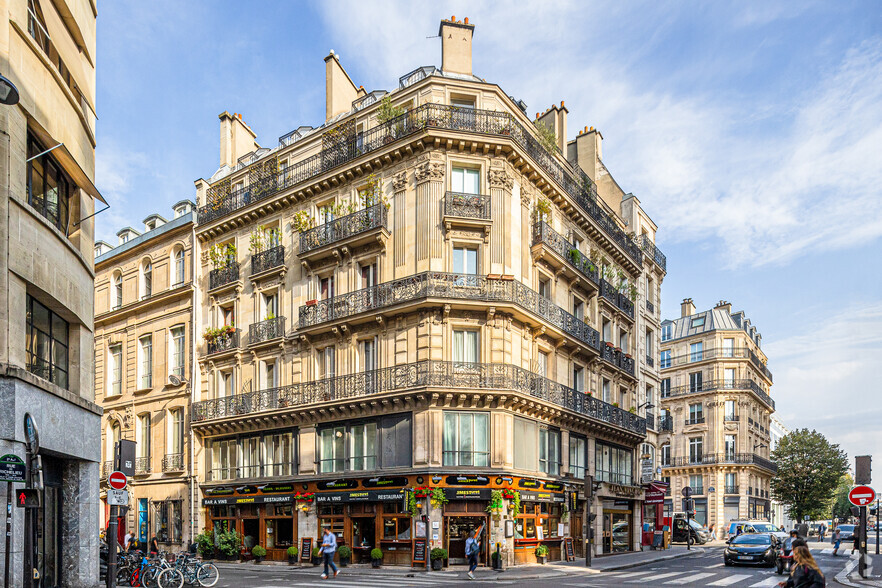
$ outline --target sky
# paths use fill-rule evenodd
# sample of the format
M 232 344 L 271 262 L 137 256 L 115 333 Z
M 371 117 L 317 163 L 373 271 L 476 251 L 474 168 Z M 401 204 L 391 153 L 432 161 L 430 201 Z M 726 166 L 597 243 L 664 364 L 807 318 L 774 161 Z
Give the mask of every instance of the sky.
M 140 230 L 144 218 L 155 211 L 168 217 L 175 201 L 195 198 L 194 179 L 211 177 L 219 165 L 219 112 L 240 112 L 265 147 L 302 124 L 317 126 L 324 121 L 324 58 L 333 48 L 355 83 L 369 90 L 396 88 L 400 76 L 422 65 L 440 66 L 439 20 L 454 15 L 474 23 L 473 71 L 527 103 L 530 115 L 565 100 L 570 132 L 592 125 L 603 133 L 603 160 L 623 189 L 636 195 L 659 228 L 656 242 L 666 255 L 668 272 L 662 288 L 662 316 L 676 318 L 682 298 L 692 297 L 700 311 L 726 299 L 758 326 L 775 380 L 771 393 L 786 427 L 818 429 L 852 456 L 870 454 L 882 461 L 882 361 L 882 11 L 878 2 L 750 1 L 724 2 L 594 2 L 574 1 L 414 2 L 325 0 L 321 2 L 154 1 L 102 2 L 98 19 L 98 135 L 96 183 L 112 207 L 97 217 L 97 237 L 115 245 L 117 230 L 128 225 Z

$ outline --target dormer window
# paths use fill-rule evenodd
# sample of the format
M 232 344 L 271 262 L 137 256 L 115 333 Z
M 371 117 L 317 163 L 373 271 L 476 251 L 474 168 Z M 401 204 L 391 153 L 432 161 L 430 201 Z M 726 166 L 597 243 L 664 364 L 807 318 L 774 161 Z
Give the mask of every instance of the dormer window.
M 124 233 L 124 234 L 120 236 L 120 243 L 122 244 L 126 243 L 129 239 L 129 233 Z
M 692 319 L 691 324 L 691 328 L 696 328 L 703 327 L 705 323 L 705 317 L 703 316 Z

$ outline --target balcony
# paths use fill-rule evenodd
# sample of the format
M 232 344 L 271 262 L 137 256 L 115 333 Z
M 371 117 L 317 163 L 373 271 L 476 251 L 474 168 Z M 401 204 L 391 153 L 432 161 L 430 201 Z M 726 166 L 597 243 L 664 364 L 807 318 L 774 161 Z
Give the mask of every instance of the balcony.
M 106 481 L 107 479 L 114 470 L 113 467 L 113 461 L 103 461 L 102 466 L 101 475 L 102 481 Z
M 286 317 L 276 317 L 256 323 L 252 323 L 249 327 L 249 345 L 253 345 L 280 338 L 285 336 L 285 321 Z
M 209 276 L 209 290 L 215 290 L 236 282 L 239 278 L 239 266 L 238 262 L 230 262 L 225 267 L 211 270 Z
M 699 351 L 682 354 L 670 357 L 670 363 L 662 366 L 664 369 L 711 360 L 728 359 L 749 359 L 754 366 L 771 382 L 772 380 L 772 374 L 755 353 L 749 348 L 743 347 L 741 348 L 710 348 Z
M 728 486 L 728 485 L 724 487 L 724 493 L 730 495 L 734 494 L 735 495 L 739 494 L 739 486 L 736 485 L 732 486 Z
M 492 222 L 491 209 L 491 199 L 490 195 L 471 194 L 448 191 L 445 195 L 443 213 L 446 222 L 447 218 L 466 219 L 480 221 L 480 224 L 487 224 Z
M 645 416 L 646 424 L 647 428 L 655 430 L 655 423 L 656 421 L 654 413 L 650 412 L 651 411 L 646 411 Z
M 175 453 L 173 454 L 166 454 L 162 460 L 162 469 L 163 473 L 178 472 L 184 470 L 184 458 L 183 453 Z
M 239 348 L 239 329 L 234 329 L 233 331 L 216 337 L 208 342 L 207 350 L 207 354 L 211 355 L 234 350 Z
M 672 432 L 673 430 L 673 416 L 664 416 L 659 418 L 659 422 L 658 431 L 661 432 L 665 431 Z
M 776 463 L 753 453 L 718 453 L 716 454 L 708 454 L 696 456 L 676 457 L 672 458 L 671 465 L 666 467 L 674 467 L 727 464 L 746 465 L 755 465 L 767 470 L 773 474 L 777 473 L 778 468 Z
M 696 417 L 690 418 L 685 420 L 685 426 L 705 424 L 706 420 L 702 415 L 701 417 Z
M 268 249 L 251 255 L 251 275 L 261 274 L 277 268 L 284 267 L 284 261 L 285 253 L 284 246 L 280 245 Z
M 601 359 L 624 372 L 632 377 L 635 377 L 635 363 L 633 359 L 619 349 L 613 347 L 610 343 L 604 342 L 601 346 Z
M 740 420 L 740 415 L 727 414 L 725 415 L 724 416 L 724 421 L 727 422 L 739 422 Z
M 692 495 L 698 496 L 699 495 L 704 495 L 705 493 L 703 485 L 699 486 L 695 486 L 691 487 L 692 489 Z
M 673 387 L 666 391 L 663 398 L 667 398 L 692 394 L 696 394 L 720 391 L 725 390 L 746 390 L 752 392 L 763 403 L 774 411 L 775 407 L 775 403 L 773 399 L 759 387 L 760 386 L 751 380 L 723 380 L 710 380 L 704 381 L 699 385 L 695 385 L 689 384 Z
M 135 460 L 135 475 L 148 475 L 151 471 L 150 457 L 148 456 L 146 457 L 137 457 Z
M 646 355 L 645 358 L 646 363 L 648 367 L 654 367 L 654 358 L 650 355 Z
M 387 227 L 387 209 L 385 204 L 380 203 L 346 215 L 300 233 L 298 257 L 305 260 L 316 260 L 331 254 L 334 248 L 345 246 L 351 248 L 374 240 L 381 234 L 388 236 Z
M 637 238 L 637 242 L 640 247 L 657 266 L 664 272 L 666 272 L 666 257 L 656 246 L 650 239 L 649 236 L 644 234 Z
M 585 280 L 586 284 L 590 284 L 597 288 L 600 283 L 600 279 L 597 268 L 593 262 L 562 235 L 553 229 L 544 220 L 533 224 L 533 231 L 532 246 L 533 250 L 541 253 L 548 252 L 549 256 L 541 255 L 547 261 L 556 269 L 563 269 L 568 272 L 567 278 Z
M 769 382 L 773 382 L 773 377 L 771 372 L 766 365 L 753 350 L 748 349 L 749 358 L 754 367 L 767 378 Z
M 644 435 L 646 430 L 645 419 L 524 369 L 510 364 L 490 364 L 432 361 L 419 362 L 247 393 L 194 403 L 192 410 L 192 421 L 196 423 L 215 419 L 245 416 L 278 409 L 302 410 L 305 406 L 319 403 L 349 401 L 353 399 L 429 387 L 453 390 L 509 390 L 567 409 L 599 422 L 611 425 L 639 435 Z
M 593 350 L 600 351 L 600 339 L 597 331 L 584 322 L 518 281 L 492 278 L 477 275 L 436 272 L 426 272 L 337 296 L 299 307 L 299 330 L 304 330 L 337 320 L 352 319 L 360 316 L 367 320 L 375 321 L 378 312 L 429 299 L 448 299 L 487 303 L 505 303 L 510 304 L 549 324 Z
M 632 320 L 634 319 L 634 303 L 624 294 L 618 291 L 618 289 L 601 277 L 600 282 L 600 291 L 601 299 L 605 301 L 611 306 L 623 313 Z
M 235 192 L 225 191 L 221 184 L 217 183 L 218 190 L 213 194 L 214 185 L 209 188 L 208 203 L 198 209 L 198 224 L 206 224 L 294 186 L 305 183 L 342 165 L 379 150 L 385 149 L 400 139 L 415 136 L 430 129 L 461 131 L 478 134 L 505 137 L 522 148 L 541 170 L 553 179 L 575 202 L 586 216 L 593 219 L 604 236 L 622 248 L 626 254 L 638 267 L 642 266 L 642 248 L 622 230 L 612 214 L 606 211 L 598 201 L 595 185 L 575 163 L 562 161 L 547 151 L 531 131 L 514 116 L 506 112 L 471 109 L 466 112 L 455 107 L 436 104 L 425 104 L 370 130 L 334 142 L 333 146 Z M 339 128 L 331 128 L 328 132 L 339 132 Z M 424 74 L 413 72 L 417 77 Z

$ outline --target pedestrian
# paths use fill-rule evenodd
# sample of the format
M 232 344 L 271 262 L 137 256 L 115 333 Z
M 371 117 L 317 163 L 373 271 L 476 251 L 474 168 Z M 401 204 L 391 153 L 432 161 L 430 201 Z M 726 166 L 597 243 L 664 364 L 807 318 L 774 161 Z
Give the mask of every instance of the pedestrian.
M 479 529 L 471 531 L 465 543 L 465 552 L 468 560 L 469 566 L 468 576 L 470 580 L 475 580 L 474 572 L 478 564 L 478 556 L 480 549 L 478 538 Z
M 334 578 L 338 575 L 339 571 L 333 562 L 333 558 L 337 547 L 336 538 L 335 534 L 331 532 L 329 528 L 325 526 L 321 549 L 324 565 L 324 571 L 321 576 L 322 579 L 327 579 L 329 576 L 329 566 L 334 572 Z
M 123 542 L 123 549 L 128 550 L 130 546 L 130 542 L 132 538 L 132 534 L 130 532 L 126 532 Z
M 853 537 L 853 547 L 851 551 L 852 556 L 856 550 L 860 552 L 861 541 L 860 540 L 860 531 L 859 526 L 856 526 L 854 530 Z
M 820 540 L 822 543 L 825 539 L 827 529 L 825 524 L 823 523 L 821 524 L 820 533 Z
M 793 549 L 793 542 L 798 539 L 798 534 L 795 529 L 790 531 L 790 535 L 784 542 L 784 555 L 789 555 Z
M 158 555 L 159 551 L 158 541 L 156 535 L 153 535 L 149 543 L 149 552 L 154 556 Z
M 712 523 L 709 527 L 709 540 L 712 541 L 716 541 L 715 524 Z
M 820 570 L 808 547 L 803 545 L 795 548 L 793 553 L 794 561 L 791 568 L 790 577 L 785 581 L 778 583 L 778 586 L 784 588 L 822 588 L 827 585 L 824 576 Z
M 840 548 L 841 540 L 841 532 L 838 526 L 833 531 L 831 538 L 831 543 L 833 543 L 834 547 L 833 555 L 836 556 L 838 555 L 838 549 Z

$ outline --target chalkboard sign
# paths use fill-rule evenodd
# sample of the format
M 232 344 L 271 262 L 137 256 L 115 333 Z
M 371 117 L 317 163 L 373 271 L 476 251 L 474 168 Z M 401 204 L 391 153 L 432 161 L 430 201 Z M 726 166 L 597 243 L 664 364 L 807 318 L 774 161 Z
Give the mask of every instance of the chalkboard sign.
M 312 541 L 313 541 L 311 537 L 305 537 L 301 539 L 300 558 L 300 562 L 310 562 L 312 555 Z
M 419 539 L 415 539 L 412 552 L 412 565 L 419 564 L 425 565 L 427 562 L 427 540 L 423 538 Z
M 566 557 L 567 561 L 575 561 L 574 546 L 572 537 L 565 537 L 565 549 Z
M 655 531 L 653 536 L 653 540 L 652 549 L 663 549 L 663 532 Z

